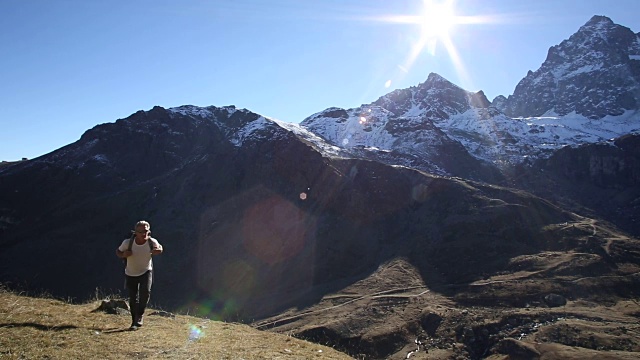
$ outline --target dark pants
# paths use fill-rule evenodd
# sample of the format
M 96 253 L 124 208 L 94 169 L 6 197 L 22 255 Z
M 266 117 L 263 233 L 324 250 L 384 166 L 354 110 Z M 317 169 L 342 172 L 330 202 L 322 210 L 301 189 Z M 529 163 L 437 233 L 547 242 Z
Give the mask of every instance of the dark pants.
M 149 301 L 152 283 L 152 271 L 150 270 L 139 276 L 130 276 L 126 275 L 126 283 L 129 294 L 129 302 L 132 318 L 132 323 L 134 324 L 141 320 L 143 314 Z

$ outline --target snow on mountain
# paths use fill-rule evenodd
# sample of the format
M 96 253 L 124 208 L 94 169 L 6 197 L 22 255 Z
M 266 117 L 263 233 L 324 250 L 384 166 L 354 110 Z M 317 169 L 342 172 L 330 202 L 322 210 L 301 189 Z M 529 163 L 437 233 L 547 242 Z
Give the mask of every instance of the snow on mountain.
M 628 111 L 624 114 L 619 116 L 607 116 L 599 120 L 592 120 L 574 112 L 563 116 L 551 116 L 522 118 L 511 118 L 501 114 L 490 119 L 479 121 L 477 111 L 471 110 L 467 112 L 438 123 L 450 137 L 462 143 L 472 155 L 499 165 L 504 163 L 513 164 L 548 156 L 554 151 L 565 146 L 577 146 L 587 143 L 600 143 L 630 133 L 640 132 L 640 117 L 637 111 Z
M 213 116 L 215 111 L 219 109 L 226 111 L 228 116 L 232 115 L 238 110 L 233 106 L 223 107 L 219 108 L 213 107 L 201 107 L 190 105 L 184 105 L 179 107 L 169 108 L 168 110 L 173 113 L 178 114 L 185 116 L 191 117 L 197 121 L 202 121 L 203 118 L 209 118 Z
M 333 145 L 338 146 L 349 152 L 352 156 L 380 161 L 388 164 L 412 167 L 440 175 L 449 175 L 462 176 L 479 179 L 493 177 L 478 160 L 471 156 L 460 142 L 447 135 L 435 122 L 449 119 L 478 106 L 486 106 L 488 102 L 483 94 L 469 93 L 449 82 L 438 74 L 431 74 L 426 82 L 415 87 L 395 91 L 370 104 L 351 109 L 330 108 L 312 115 L 301 122 L 301 126 L 318 135 Z M 484 108 L 487 114 L 498 111 Z M 478 101 L 481 96 L 485 101 Z
M 608 115 L 596 121 L 574 112 L 561 116 L 553 114 L 544 116 L 511 118 L 492 106 L 484 106 L 483 102 L 478 100 L 478 93 L 467 92 L 438 76 L 429 76 L 438 79 L 436 83 L 428 81 L 417 87 L 396 91 L 371 104 L 352 109 L 331 108 L 313 115 L 304 120 L 301 125 L 326 139 L 333 144 L 348 149 L 360 148 L 422 155 L 427 158 L 437 151 L 436 147 L 453 142 L 460 143 L 474 157 L 497 165 L 513 164 L 548 156 L 554 151 L 565 146 L 576 146 L 586 143 L 602 142 L 630 133 L 640 132 L 640 112 L 631 109 L 618 116 Z M 374 104 L 380 104 L 390 109 L 384 108 Z
M 433 72 L 425 82 L 414 87 L 396 90 L 367 105 L 352 109 L 330 108 L 306 118 L 301 125 L 337 146 L 353 150 L 369 149 L 403 154 L 420 156 L 424 161 L 419 168 L 431 170 L 429 164 L 437 153 L 442 153 L 443 144 L 460 143 L 474 158 L 500 165 L 516 164 L 546 157 L 562 147 L 601 142 L 630 133 L 640 132 L 640 63 L 637 59 L 640 52 L 640 42 L 638 35 L 602 16 L 595 16 L 567 40 L 551 48 L 546 61 L 537 72 L 530 72 L 518 85 L 513 96 L 498 96 L 490 103 L 482 91 L 475 93 L 464 90 Z
M 372 105 L 377 105 L 391 112 L 396 116 L 411 117 L 424 116 L 431 119 L 439 119 L 464 112 L 471 107 L 486 108 L 491 105 L 482 91 L 477 93 L 469 92 L 452 83 L 438 74 L 434 73 L 430 73 L 426 81 L 416 86 L 405 89 L 396 90 L 376 100 Z
M 309 144 L 315 149 L 325 156 L 336 157 L 346 157 L 349 155 L 342 148 L 329 143 L 314 133 L 297 124 L 289 123 L 273 119 L 268 119 L 284 129 L 293 133 L 299 138 Z
M 389 151 L 394 150 L 418 151 L 441 145 L 452 141 L 432 121 L 446 119 L 471 109 L 470 100 L 473 95 L 456 86 L 437 74 L 431 73 L 425 83 L 407 89 L 397 90 L 382 97 L 372 104 L 350 109 L 330 108 L 312 115 L 301 122 L 302 126 L 319 135 L 335 145 L 348 149 L 362 147 Z
M 369 106 L 365 105 L 358 108 L 347 110 L 332 108 L 310 116 L 301 123 L 304 127 L 319 134 L 330 142 L 344 148 L 367 147 L 385 150 L 389 150 L 399 147 L 436 144 L 440 142 L 439 136 L 431 132 L 436 128 L 429 128 L 413 117 L 404 117 L 399 119 L 404 123 L 401 128 L 396 127 L 397 116 L 381 107 L 373 105 Z M 396 135 L 398 131 L 411 132 L 413 143 L 408 143 L 399 139 Z
M 229 141 L 236 147 L 240 147 L 246 139 L 258 136 L 260 130 L 270 125 L 267 119 L 246 109 L 238 109 L 234 106 L 219 107 L 211 106 L 205 108 L 189 105 L 167 109 L 170 113 L 193 119 L 198 124 L 205 122 L 213 122 L 218 127 L 225 130 Z

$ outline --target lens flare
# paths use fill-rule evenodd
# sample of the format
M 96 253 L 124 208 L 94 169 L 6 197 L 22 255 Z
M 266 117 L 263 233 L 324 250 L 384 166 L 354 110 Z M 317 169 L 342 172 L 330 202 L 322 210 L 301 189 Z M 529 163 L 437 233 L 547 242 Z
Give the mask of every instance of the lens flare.
M 245 261 L 239 260 L 230 260 L 225 263 L 222 273 L 223 274 L 222 283 L 223 287 L 231 294 L 239 294 L 248 293 L 254 286 L 256 282 L 255 279 L 256 278 L 255 269 L 250 264 Z M 224 308 L 229 309 L 231 304 L 225 304 Z
M 198 326 L 190 323 L 189 328 L 189 341 L 196 341 L 203 337 L 204 333 L 202 329 Z
M 286 260 L 296 255 L 304 248 L 305 240 L 314 229 L 310 228 L 305 212 L 287 200 L 277 196 L 272 196 L 256 204 L 245 211 L 243 225 L 243 245 L 247 251 L 268 264 L 273 265 Z
M 197 300 L 193 300 L 181 306 L 179 312 L 190 314 L 199 317 L 219 321 L 226 319 L 232 318 L 238 314 L 239 308 L 238 304 L 233 297 L 223 292 L 217 290 Z

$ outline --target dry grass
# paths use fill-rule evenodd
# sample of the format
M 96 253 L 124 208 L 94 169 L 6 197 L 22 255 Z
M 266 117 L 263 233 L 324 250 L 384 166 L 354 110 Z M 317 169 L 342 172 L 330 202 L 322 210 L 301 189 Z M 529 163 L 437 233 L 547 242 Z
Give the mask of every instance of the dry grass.
M 137 331 L 127 331 L 130 321 L 129 315 L 112 315 L 101 312 L 92 312 L 101 304 L 98 300 L 85 304 L 75 305 L 59 300 L 24 296 L 0 289 L 0 359 L 213 359 L 351 359 L 350 357 L 333 349 L 284 335 L 258 331 L 246 325 L 218 322 L 196 317 L 177 315 L 175 319 L 157 316 L 146 316 L 144 326 Z

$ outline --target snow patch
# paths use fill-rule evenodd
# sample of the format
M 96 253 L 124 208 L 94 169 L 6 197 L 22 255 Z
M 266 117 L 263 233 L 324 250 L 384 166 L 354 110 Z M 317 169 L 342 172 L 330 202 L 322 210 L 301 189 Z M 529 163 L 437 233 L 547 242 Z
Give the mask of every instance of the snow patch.
M 93 160 L 103 163 L 109 163 L 109 160 L 107 156 L 103 154 L 97 154 L 92 157 Z
M 301 126 L 298 124 L 289 123 L 285 122 L 279 120 L 271 119 L 273 122 L 284 129 L 293 133 L 297 136 L 309 142 L 319 151 L 324 155 L 333 156 L 340 156 L 342 149 L 339 147 L 328 143 L 323 139 L 317 135 Z
M 232 144 L 238 147 L 242 146 L 245 140 L 251 137 L 255 131 L 262 129 L 266 126 L 267 119 L 261 116 L 257 119 L 246 124 L 246 125 L 239 129 L 235 133 L 231 135 L 230 140 Z
M 214 114 L 207 108 L 189 105 L 182 106 L 173 108 L 169 108 L 168 111 L 182 115 L 187 116 L 195 116 L 203 118 L 209 117 Z

